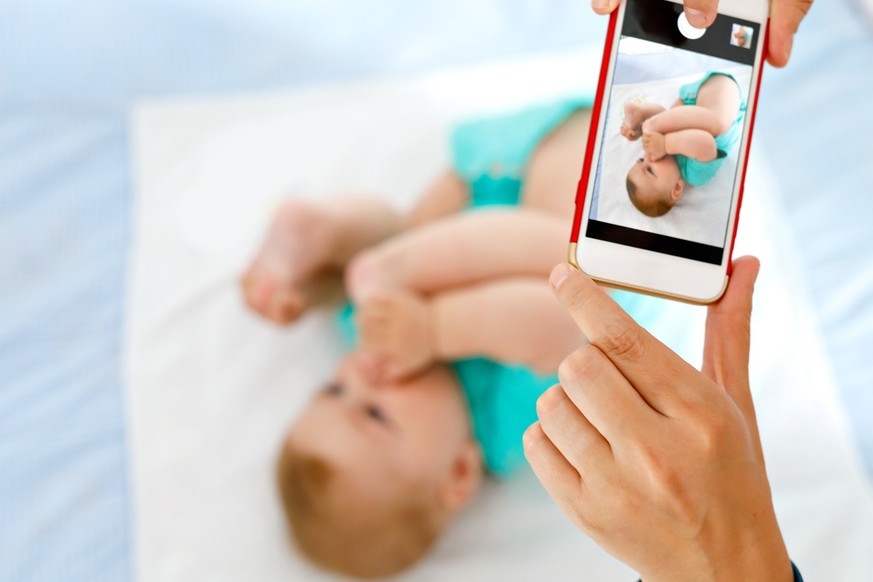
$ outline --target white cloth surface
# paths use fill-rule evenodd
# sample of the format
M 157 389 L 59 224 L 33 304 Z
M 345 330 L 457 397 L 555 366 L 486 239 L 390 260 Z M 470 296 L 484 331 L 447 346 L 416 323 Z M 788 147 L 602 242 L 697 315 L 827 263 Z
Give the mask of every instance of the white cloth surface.
M 723 247 L 737 162 L 737 150 L 732 151 L 712 180 L 701 186 L 687 186 L 682 197 L 666 215 L 654 218 L 645 215 L 635 208 L 628 197 L 626 185 L 627 172 L 636 160 L 643 156 L 642 141 L 629 142 L 619 132 L 624 116 L 624 104 L 631 101 L 657 103 L 668 108 L 678 98 L 680 85 L 698 80 L 702 75 L 697 74 L 668 80 L 614 85 L 603 144 L 603 171 L 596 219 L 605 222 L 719 247 Z M 732 73 L 747 91 L 750 75 L 748 68 L 738 67 L 727 71 Z
M 245 310 L 237 285 L 238 276 L 256 246 L 277 200 L 288 193 L 321 199 L 339 191 L 373 192 L 406 207 L 447 161 L 446 140 L 451 121 L 480 111 L 491 112 L 591 88 L 596 80 L 599 54 L 562 55 L 438 73 L 414 79 L 325 86 L 288 94 L 147 103 L 138 108 L 133 119 L 136 181 L 135 230 L 125 347 L 131 447 L 137 578 L 140 582 L 328 579 L 288 549 L 272 480 L 272 462 L 285 427 L 315 387 L 327 377 L 341 353 L 326 314 L 313 314 L 289 329 L 276 329 Z M 806 295 L 791 276 L 790 244 L 779 230 L 776 211 L 762 203 L 770 185 L 760 164 L 749 185 L 738 245 L 759 254 L 766 263 L 758 286 L 752 371 L 759 417 L 778 512 L 792 556 L 810 580 L 863 580 L 873 569 L 873 503 L 838 405 L 829 368 L 809 312 Z M 634 573 L 599 550 L 564 518 L 528 472 L 508 484 L 489 484 L 472 507 L 441 541 L 433 555 L 406 576 L 409 580 L 634 580 Z M 703 309 L 671 303 L 654 331 L 660 337 L 685 338 L 701 346 Z

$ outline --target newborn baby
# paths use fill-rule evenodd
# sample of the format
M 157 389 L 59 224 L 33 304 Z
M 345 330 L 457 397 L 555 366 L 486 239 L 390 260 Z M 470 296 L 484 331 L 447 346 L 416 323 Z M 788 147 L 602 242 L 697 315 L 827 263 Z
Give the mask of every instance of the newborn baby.
M 293 539 L 304 554 L 327 569 L 359 577 L 382 577 L 402 571 L 422 558 L 456 515 L 473 499 L 484 472 L 505 477 L 523 465 L 522 433 L 536 418 L 536 398 L 557 380 L 555 373 L 562 358 L 585 341 L 574 323 L 553 297 L 546 281 L 551 268 L 565 256 L 573 199 L 586 140 L 590 112 L 576 100 L 459 126 L 453 135 L 454 168 L 437 181 L 408 216 L 400 216 L 376 198 L 344 197 L 324 206 L 291 200 L 279 212 L 263 246 L 242 280 L 245 299 L 254 310 L 276 323 L 289 324 L 313 306 L 347 292 L 352 304 L 340 309 L 338 323 L 352 343 L 352 351 L 287 432 L 277 464 L 278 488 Z
M 732 149 L 740 141 L 746 105 L 736 79 L 727 72 L 708 72 L 700 80 L 682 86 L 679 91 L 679 97 L 668 110 L 655 103 L 626 103 L 620 133 L 633 142 L 642 136 L 644 155 L 633 164 L 627 174 L 626 186 L 630 200 L 639 211 L 650 217 L 659 217 L 667 213 L 683 195 L 686 185 L 701 186 L 713 178 Z

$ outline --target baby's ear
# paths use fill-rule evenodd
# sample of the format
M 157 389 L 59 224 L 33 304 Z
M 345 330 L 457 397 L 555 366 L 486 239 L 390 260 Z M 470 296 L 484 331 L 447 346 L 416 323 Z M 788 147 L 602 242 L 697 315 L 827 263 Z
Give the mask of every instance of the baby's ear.
M 477 443 L 472 439 L 466 442 L 452 463 L 449 473 L 443 477 L 438 489 L 439 499 L 444 508 L 452 512 L 462 509 L 471 501 L 479 487 L 482 476 L 482 464 L 481 451 Z
M 675 183 L 671 193 L 671 198 L 674 203 L 678 201 L 684 193 L 685 185 L 685 181 L 681 178 L 679 178 L 676 183 Z

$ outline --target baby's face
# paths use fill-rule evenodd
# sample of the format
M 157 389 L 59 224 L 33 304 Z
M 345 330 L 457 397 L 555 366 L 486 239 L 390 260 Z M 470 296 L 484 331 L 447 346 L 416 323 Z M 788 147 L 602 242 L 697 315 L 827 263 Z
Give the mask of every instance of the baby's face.
M 672 156 L 666 156 L 658 161 L 649 161 L 644 158 L 640 158 L 633 164 L 628 173 L 628 179 L 636 187 L 633 193 L 629 193 L 635 206 L 642 211 L 650 215 L 660 215 L 654 210 L 663 204 L 667 208 L 672 207 L 681 195 L 682 191 L 680 182 L 681 178 L 678 165 Z
M 446 367 L 435 367 L 411 380 L 401 382 L 382 383 L 373 381 L 363 357 L 356 353 L 345 358 L 339 367 L 335 380 L 317 393 L 289 433 L 288 440 L 294 447 L 320 457 L 353 479 L 357 490 L 375 497 L 396 495 L 399 489 L 416 483 L 436 483 L 451 467 L 458 453 L 472 438 L 466 403 L 455 378 Z

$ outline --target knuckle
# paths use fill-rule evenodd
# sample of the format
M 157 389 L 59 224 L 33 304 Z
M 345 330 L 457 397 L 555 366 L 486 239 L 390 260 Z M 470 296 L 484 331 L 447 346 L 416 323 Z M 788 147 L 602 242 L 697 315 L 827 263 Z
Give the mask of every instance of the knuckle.
M 735 448 L 736 443 L 741 435 L 740 431 L 741 423 L 736 422 L 738 413 L 725 406 L 718 406 L 699 414 L 697 420 L 694 424 L 695 436 L 697 449 L 704 460 L 718 460 Z
M 670 497 L 675 492 L 675 488 L 678 484 L 677 475 L 673 468 L 660 449 L 648 443 L 639 443 L 637 452 L 640 457 L 642 466 L 649 482 L 658 497 Z
M 540 419 L 549 418 L 557 408 L 561 406 L 564 397 L 563 390 L 558 384 L 546 390 L 537 400 L 536 407 L 537 414 Z
M 619 320 L 613 320 L 606 324 L 605 333 L 596 343 L 605 353 L 616 357 L 628 359 L 639 359 L 643 353 L 643 344 L 641 332 L 635 325 L 631 325 Z
M 538 448 L 542 445 L 543 441 L 546 437 L 538 421 L 528 427 L 523 434 L 522 440 L 525 450 L 534 449 Z
M 562 384 L 570 384 L 581 383 L 592 380 L 599 374 L 599 361 L 596 353 L 596 349 L 589 345 L 581 348 L 573 352 L 564 359 L 559 366 L 558 373 L 558 377 Z

